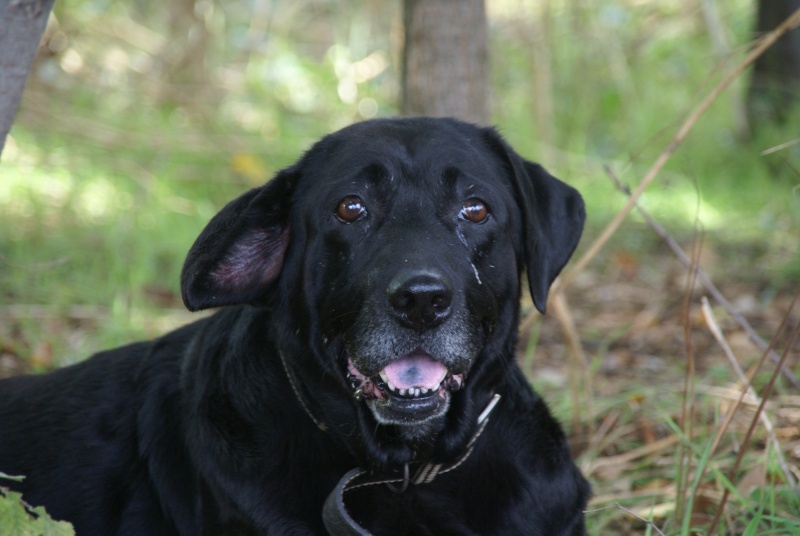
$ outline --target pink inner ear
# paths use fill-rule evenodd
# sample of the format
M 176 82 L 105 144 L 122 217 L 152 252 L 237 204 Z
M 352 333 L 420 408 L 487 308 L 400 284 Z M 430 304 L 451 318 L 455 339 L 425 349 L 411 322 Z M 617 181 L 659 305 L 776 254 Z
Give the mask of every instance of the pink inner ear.
M 210 274 L 210 279 L 218 291 L 223 293 L 228 292 L 236 293 L 250 291 L 267 285 L 275 279 L 281 271 L 289 238 L 289 232 L 287 228 L 274 227 L 265 229 L 252 229 L 243 234 L 230 248 L 222 261 Z

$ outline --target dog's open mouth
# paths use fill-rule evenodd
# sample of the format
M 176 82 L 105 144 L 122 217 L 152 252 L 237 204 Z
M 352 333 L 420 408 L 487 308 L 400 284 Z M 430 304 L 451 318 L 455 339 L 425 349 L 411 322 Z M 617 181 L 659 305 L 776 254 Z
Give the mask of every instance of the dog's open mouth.
M 367 402 L 378 421 L 384 424 L 414 424 L 424 422 L 446 412 L 449 400 L 449 394 L 460 389 L 464 380 L 464 374 L 454 374 L 444 365 L 423 352 L 413 352 L 391 362 L 374 377 L 367 376 L 359 371 L 350 359 L 348 362 L 348 379 L 356 398 Z

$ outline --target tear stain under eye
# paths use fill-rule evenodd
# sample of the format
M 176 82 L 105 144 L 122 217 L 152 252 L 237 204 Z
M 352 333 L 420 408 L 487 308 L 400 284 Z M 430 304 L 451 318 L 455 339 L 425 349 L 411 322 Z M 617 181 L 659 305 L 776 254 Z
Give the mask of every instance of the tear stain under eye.
M 460 227 L 456 226 L 456 233 L 460 241 L 463 245 L 469 249 L 469 245 L 466 240 L 461 231 Z
M 473 270 L 474 274 L 479 285 L 482 285 L 482 282 L 479 276 L 478 270 L 469 258 L 468 257 L 468 261 Z
M 482 282 L 479 276 L 478 270 L 472 262 L 469 256 L 466 257 L 472 269 L 477 281 L 479 285 L 482 285 Z M 461 229 L 458 227 L 456 227 L 456 233 L 459 239 L 466 248 L 470 249 L 469 245 L 461 232 Z

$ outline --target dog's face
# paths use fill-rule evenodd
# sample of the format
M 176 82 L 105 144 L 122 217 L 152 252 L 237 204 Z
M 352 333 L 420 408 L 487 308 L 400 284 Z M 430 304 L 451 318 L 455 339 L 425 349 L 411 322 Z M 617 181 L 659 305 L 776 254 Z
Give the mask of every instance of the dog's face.
M 526 266 L 535 306 L 544 311 L 548 287 L 571 255 L 579 238 L 584 218 L 582 201 L 576 191 L 521 158 L 493 131 L 447 119 L 377 119 L 349 127 L 319 141 L 296 165 L 280 173 L 274 180 L 231 203 L 210 223 L 191 250 L 182 277 L 184 298 L 190 310 L 238 303 L 267 304 L 284 308 L 300 338 L 320 359 L 319 366 L 337 377 L 340 384 L 382 425 L 420 426 L 447 414 L 451 399 L 493 361 L 510 358 L 518 312 L 520 275 Z
M 522 228 L 510 185 L 496 183 L 497 163 L 482 156 L 468 140 L 432 130 L 410 129 L 394 125 L 363 136 L 342 136 L 319 166 L 313 166 L 312 179 L 298 188 L 298 210 L 305 218 L 306 251 L 315 251 L 307 276 L 318 278 L 315 308 L 320 314 L 321 333 L 330 345 L 340 342 L 345 356 L 340 370 L 358 398 L 363 399 L 380 424 L 416 425 L 442 415 L 448 408 L 449 397 L 467 381 L 471 367 L 493 332 L 502 304 L 517 300 L 518 270 L 512 236 Z

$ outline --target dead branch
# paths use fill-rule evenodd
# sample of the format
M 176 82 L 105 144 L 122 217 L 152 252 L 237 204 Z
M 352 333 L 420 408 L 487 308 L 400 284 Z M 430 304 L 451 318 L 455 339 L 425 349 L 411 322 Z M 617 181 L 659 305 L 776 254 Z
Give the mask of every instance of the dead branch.
M 763 156 L 769 155 L 790 147 L 799 143 L 800 143 L 800 138 L 797 138 L 767 149 L 762 151 L 760 154 Z
M 710 449 L 711 453 L 715 452 L 737 409 L 743 402 L 749 393 L 747 389 L 742 388 L 734 402 L 727 411 L 720 426 L 717 427 L 717 431 L 712 441 Z M 779 335 L 784 332 L 788 325 L 790 314 L 794 307 L 797 298 L 795 298 L 777 330 L 775 335 L 771 340 L 768 348 L 763 352 L 761 357 L 756 366 L 752 368 L 747 378 L 747 385 L 752 385 L 752 379 L 761 368 L 765 362 L 767 357 L 773 350 L 774 345 L 777 344 Z M 740 452 L 744 452 L 744 448 L 740 446 Z M 703 468 L 703 472 L 708 468 Z M 702 478 L 702 473 L 699 478 Z
M 733 466 L 730 471 L 728 477 L 731 482 L 734 481 L 748 446 L 751 440 L 760 416 L 764 409 L 765 405 L 771 394 L 776 380 L 779 374 L 781 369 L 780 365 L 784 364 L 794 345 L 800 335 L 800 323 L 798 323 L 793 330 L 785 347 L 780 359 L 779 366 L 775 368 L 771 377 L 762 394 L 761 402 L 742 442 L 740 449 Z M 714 534 L 717 526 L 725 509 L 725 506 L 730 494 L 730 489 L 726 487 L 714 518 L 709 529 L 708 534 Z M 797 299 L 796 297 L 786 315 L 788 317 Z M 766 351 L 760 360 L 758 368 L 762 365 L 766 355 Z M 774 340 L 779 337 L 780 333 L 776 333 Z
M 702 297 L 702 312 L 712 334 L 720 345 L 738 376 L 748 394 L 761 404 L 761 401 L 753 388 L 750 380 L 745 374 L 738 362 L 725 338 L 706 297 Z M 797 484 L 790 470 L 783 454 L 782 448 L 775 434 L 774 427 L 766 412 L 764 411 L 760 413 L 760 418 L 770 440 L 773 444 L 781 468 L 787 481 L 793 489 L 797 490 Z
M 618 455 L 599 458 L 591 461 L 586 471 L 589 475 L 600 469 L 612 466 L 625 465 L 635 460 L 646 457 L 674 446 L 681 439 L 676 435 L 670 435 L 651 443 L 638 448 Z
M 744 316 L 737 311 L 700 267 L 695 266 L 697 279 L 714 299 L 718 303 L 723 307 L 747 334 L 753 343 L 762 351 L 767 350 L 768 344 L 757 333 Z M 689 257 L 667 231 L 664 227 L 657 222 L 654 217 L 635 201 L 634 205 L 639 213 L 658 236 L 662 238 L 674 253 L 680 262 L 688 269 L 692 268 L 692 263 Z M 615 184 L 618 190 L 631 197 L 630 189 L 622 184 L 610 168 L 606 165 L 605 169 L 609 176 Z M 788 367 L 784 366 L 781 371 L 785 378 L 796 388 L 800 388 L 800 382 L 795 375 Z M 769 356 L 772 361 L 777 363 L 781 358 L 776 352 L 770 351 Z
M 42 305 L 12 304 L 0 308 L 0 320 L 13 319 L 32 319 L 40 321 L 44 319 L 53 318 L 67 318 L 72 320 L 87 321 L 100 320 L 108 318 L 110 314 L 108 307 L 103 306 L 71 305 L 67 307 Z
M 613 506 L 610 506 L 592 510 L 587 510 L 583 513 L 587 514 L 599 512 L 611 509 L 618 509 L 635 518 L 643 522 L 653 528 L 656 532 L 662 536 L 665 536 L 663 532 L 651 521 L 643 517 L 624 507 L 617 501 Z
M 800 8 L 774 30 L 755 41 L 753 50 L 737 65 L 728 74 L 700 103 L 686 119 L 672 140 L 658 157 L 635 190 L 626 204 L 581 257 L 553 288 L 550 294 L 555 294 L 571 283 L 574 279 L 588 264 L 604 246 L 634 207 L 646 188 L 650 185 L 684 140 L 695 124 L 710 106 L 731 84 L 741 73 L 781 37 L 800 23 Z
M 67 263 L 71 260 L 67 255 L 53 260 L 39 263 L 23 264 L 18 264 L 13 262 L 5 256 L 0 254 L 0 263 L 11 267 L 17 269 L 32 271 L 48 270 L 62 265 Z
M 570 361 L 570 388 L 572 392 L 573 408 L 573 431 L 585 437 L 588 430 L 583 430 L 581 414 L 592 416 L 592 411 L 593 391 L 590 372 L 588 368 L 588 362 L 579 333 L 564 295 L 560 294 L 553 299 L 552 304 L 555 315 L 561 325 L 567 342 Z M 591 419 L 587 418 L 587 426 L 591 426 Z
M 694 436 L 695 412 L 695 358 L 691 332 L 691 301 L 692 292 L 696 285 L 700 254 L 702 247 L 702 239 L 698 241 L 699 230 L 695 219 L 695 238 L 693 242 L 692 255 L 688 272 L 682 307 L 682 313 L 686 362 L 684 378 L 684 385 L 679 426 L 687 440 L 679 445 L 679 455 L 678 472 L 676 488 L 676 521 L 684 517 L 684 507 L 688 504 L 690 509 L 694 503 L 695 495 L 695 490 L 691 491 L 689 500 L 687 502 L 687 493 L 690 489 L 689 482 L 689 468 L 691 457 L 691 451 L 689 445 L 692 441 Z

